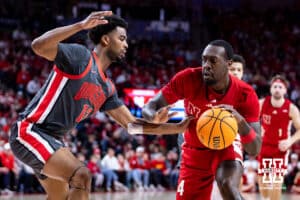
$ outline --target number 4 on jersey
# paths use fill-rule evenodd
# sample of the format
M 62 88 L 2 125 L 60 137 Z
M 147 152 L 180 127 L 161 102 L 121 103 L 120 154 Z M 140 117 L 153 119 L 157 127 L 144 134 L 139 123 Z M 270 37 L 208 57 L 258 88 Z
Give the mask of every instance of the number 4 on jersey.
M 184 180 L 182 180 L 179 184 L 177 190 L 177 191 L 180 195 L 181 197 L 183 195 L 184 189 Z

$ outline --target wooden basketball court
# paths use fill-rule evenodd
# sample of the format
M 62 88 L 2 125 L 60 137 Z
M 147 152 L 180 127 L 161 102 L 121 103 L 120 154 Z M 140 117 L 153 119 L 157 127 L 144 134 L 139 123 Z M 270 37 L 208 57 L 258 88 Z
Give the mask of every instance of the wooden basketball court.
M 90 199 L 93 200 L 175 200 L 176 193 L 173 191 L 171 192 L 135 192 L 123 193 L 125 192 L 119 193 L 94 193 L 92 194 Z M 0 196 L 0 199 L 15 200 L 45 200 L 45 195 L 12 195 L 8 196 Z M 244 196 L 246 200 L 259 200 L 261 199 L 257 193 L 249 193 L 242 195 Z M 300 193 L 299 195 L 293 194 L 284 194 L 282 200 L 299 200 L 300 198 Z

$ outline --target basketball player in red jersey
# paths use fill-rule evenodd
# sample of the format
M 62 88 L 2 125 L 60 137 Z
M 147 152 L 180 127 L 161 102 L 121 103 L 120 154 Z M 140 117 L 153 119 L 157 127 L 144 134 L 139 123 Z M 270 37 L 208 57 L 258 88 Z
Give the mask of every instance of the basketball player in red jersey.
M 244 70 L 246 66 L 245 60 L 241 55 L 235 54 L 233 56 L 231 65 L 229 67 L 229 73 L 234 76 L 241 80 L 242 80 L 243 74 L 244 74 Z
M 229 66 L 229 74 L 230 74 L 236 77 L 241 80 L 243 80 L 242 79 L 244 72 L 245 67 L 246 69 L 246 64 L 245 60 L 242 56 L 238 54 L 234 54 L 232 58 L 232 62 Z M 222 199 L 219 189 L 217 185 L 216 181 L 214 181 L 213 186 L 211 200 L 218 200 Z M 181 135 L 183 134 L 179 134 L 179 136 Z
M 189 122 L 189 118 L 177 124 L 155 124 L 136 119 L 118 97 L 114 84 L 105 74 L 105 70 L 114 62 L 124 58 L 128 47 L 127 40 L 127 23 L 121 18 L 115 15 L 111 11 L 93 12 L 85 19 L 77 23 L 67 26 L 56 28 L 45 33 L 32 42 L 33 51 L 38 55 L 54 62 L 55 66 L 44 85 L 21 114 L 17 121 L 11 128 L 10 145 L 16 157 L 33 168 L 39 180 L 47 193 L 47 200 L 63 200 L 67 199 L 78 200 L 88 200 L 91 183 L 91 176 L 88 169 L 64 146 L 63 139 L 64 135 L 83 120 L 99 110 L 105 112 L 118 122 L 122 127 L 126 128 L 131 132 L 130 126 L 131 122 L 139 121 L 140 125 L 139 130 L 145 132 L 159 132 L 163 133 L 184 131 Z M 95 45 L 95 50 L 91 51 L 82 45 L 61 43 L 62 41 L 80 31 L 89 29 L 89 37 Z
M 259 157 L 258 155 L 259 165 L 259 180 L 260 192 L 263 200 L 280 200 L 281 198 L 282 184 L 284 171 L 276 173 L 270 172 L 271 176 L 263 170 L 270 169 L 275 169 L 286 170 L 288 162 L 288 149 L 296 142 L 300 139 L 300 117 L 298 108 L 291 102 L 285 98 L 288 83 L 283 76 L 278 75 L 272 78 L 270 90 L 271 96 L 268 96 L 260 100 L 260 114 L 262 126 L 262 147 Z M 290 138 L 290 121 L 296 129 L 295 134 Z M 278 180 L 271 179 L 276 175 L 278 176 Z
M 180 99 L 183 99 L 186 113 L 195 117 L 184 134 L 184 142 L 182 146 L 182 159 L 180 167 L 180 174 L 176 198 L 178 200 L 210 200 L 214 178 L 216 180 L 223 198 L 228 200 L 243 199 L 239 191 L 239 185 L 243 170 L 242 163 L 242 153 L 240 139 L 243 144 L 246 151 L 251 155 L 255 155 L 259 153 L 261 145 L 259 114 L 259 105 L 257 95 L 251 86 L 233 76 L 229 76 L 228 68 L 232 61 L 233 50 L 230 44 L 223 40 L 216 40 L 209 43 L 204 50 L 202 54 L 202 67 L 192 68 L 188 68 L 176 74 L 168 84 L 152 99 L 147 103 L 143 109 L 143 117 L 154 122 L 163 122 L 167 120 L 170 115 L 168 111 L 173 103 Z M 204 147 L 196 136 L 196 124 L 198 119 L 201 114 L 213 106 L 219 106 L 229 111 L 234 115 L 238 122 L 239 134 L 233 144 L 227 148 L 222 150 L 212 150 Z

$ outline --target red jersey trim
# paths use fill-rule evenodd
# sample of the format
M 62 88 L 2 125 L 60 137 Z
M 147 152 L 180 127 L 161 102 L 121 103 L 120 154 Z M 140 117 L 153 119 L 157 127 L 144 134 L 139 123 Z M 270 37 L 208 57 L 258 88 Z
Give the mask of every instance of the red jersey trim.
M 78 79 L 82 78 L 90 71 L 92 64 L 92 55 L 89 60 L 89 61 L 88 65 L 87 65 L 85 70 L 80 74 L 79 75 L 75 75 L 69 74 L 60 70 L 55 64 L 54 66 L 54 70 L 58 73 L 70 79 Z
M 101 77 L 105 82 L 107 78 L 106 77 L 103 71 L 102 71 L 99 59 L 95 52 L 91 52 L 94 54 L 92 54 L 96 62 L 99 73 Z
M 52 79 L 44 95 L 43 95 L 36 108 L 28 115 L 27 120 L 29 120 L 31 122 L 37 122 L 41 117 L 47 109 L 50 103 L 54 97 L 57 92 L 61 92 L 58 90 L 63 81 L 63 77 L 64 78 L 61 74 L 57 73 L 56 73 Z
M 32 134 L 33 132 L 28 130 L 30 123 L 26 121 L 21 121 L 23 122 L 19 122 L 18 127 L 19 125 L 19 136 L 17 139 L 33 153 L 41 162 L 45 163 L 51 156 L 54 151 L 52 150 L 54 149 L 49 149 L 50 147 L 47 141 L 42 141 L 41 138 L 34 137 Z
M 111 84 L 112 89 L 111 87 L 111 93 L 108 95 L 111 96 L 114 94 L 115 90 L 115 86 L 113 82 L 109 79 L 108 79 Z

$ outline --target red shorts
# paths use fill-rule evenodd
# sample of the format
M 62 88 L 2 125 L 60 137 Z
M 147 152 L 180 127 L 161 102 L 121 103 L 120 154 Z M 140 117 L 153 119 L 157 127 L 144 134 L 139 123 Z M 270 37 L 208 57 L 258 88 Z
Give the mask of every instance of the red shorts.
M 180 174 L 178 182 L 178 186 L 176 196 L 176 200 L 211 200 L 211 193 L 216 171 L 219 165 L 222 161 L 229 160 L 237 160 L 242 162 L 242 147 L 240 142 L 237 139 L 232 145 L 225 149 L 221 150 L 212 150 L 205 148 L 194 148 L 189 146 L 185 142 L 182 147 L 182 160 L 180 168 Z
M 274 145 L 264 144 L 263 142 L 262 146 L 261 151 L 258 157 L 259 166 L 258 173 L 260 175 L 264 175 L 268 167 L 269 168 L 274 168 L 287 170 L 288 160 L 289 151 L 287 151 L 283 152 L 279 150 L 278 145 Z

